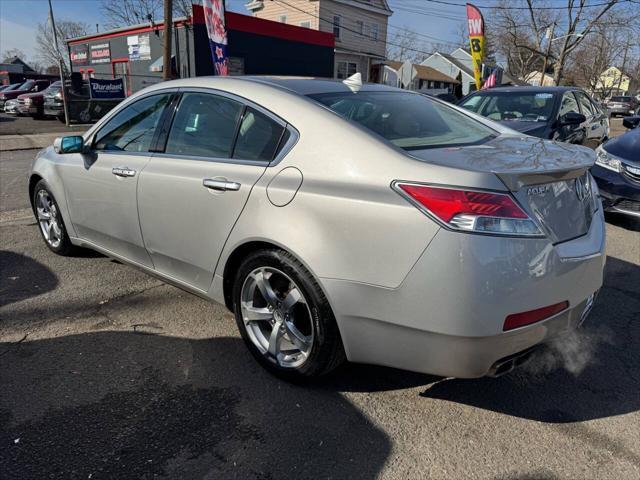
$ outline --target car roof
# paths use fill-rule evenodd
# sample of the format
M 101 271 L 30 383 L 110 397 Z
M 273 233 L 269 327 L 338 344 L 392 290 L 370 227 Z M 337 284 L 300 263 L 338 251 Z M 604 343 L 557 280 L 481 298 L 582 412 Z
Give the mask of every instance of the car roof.
M 239 82 L 249 82 L 283 90 L 303 96 L 324 93 L 353 92 L 352 87 L 348 86 L 341 80 L 324 78 L 304 77 L 266 76 L 238 76 L 234 77 L 202 76 L 158 83 L 154 85 L 154 89 L 170 87 L 216 87 L 219 82 L 228 85 L 228 81 Z M 365 82 L 357 91 L 363 91 L 412 92 L 385 85 Z
M 503 93 L 560 93 L 568 91 L 584 91 L 580 87 L 570 86 L 519 86 L 517 87 L 498 87 L 480 91 L 473 92 L 473 94 Z

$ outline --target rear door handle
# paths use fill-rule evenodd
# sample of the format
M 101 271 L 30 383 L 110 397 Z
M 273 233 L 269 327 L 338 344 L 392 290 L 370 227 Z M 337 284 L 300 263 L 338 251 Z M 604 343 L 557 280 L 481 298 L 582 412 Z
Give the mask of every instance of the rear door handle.
M 131 177 L 135 176 L 136 172 L 136 171 L 127 167 L 115 167 L 113 168 L 112 169 L 112 174 L 121 177 Z
M 209 189 L 219 191 L 237 191 L 241 188 L 241 184 L 237 182 L 233 182 L 222 179 L 209 179 L 205 178 L 203 181 L 203 186 Z

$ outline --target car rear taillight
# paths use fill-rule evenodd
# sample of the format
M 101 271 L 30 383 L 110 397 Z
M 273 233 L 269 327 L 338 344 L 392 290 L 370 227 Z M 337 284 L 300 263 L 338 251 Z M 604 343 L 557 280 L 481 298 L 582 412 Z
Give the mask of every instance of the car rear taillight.
M 510 330 L 528 325 L 547 319 L 567 309 L 570 304 L 566 301 L 556 304 L 524 312 L 508 315 L 505 320 L 503 330 L 504 331 Z
M 417 207 L 425 213 L 450 228 L 455 230 L 479 233 L 520 236 L 542 236 L 542 232 L 536 224 L 509 194 L 484 191 L 470 190 L 403 182 L 393 182 L 393 188 Z

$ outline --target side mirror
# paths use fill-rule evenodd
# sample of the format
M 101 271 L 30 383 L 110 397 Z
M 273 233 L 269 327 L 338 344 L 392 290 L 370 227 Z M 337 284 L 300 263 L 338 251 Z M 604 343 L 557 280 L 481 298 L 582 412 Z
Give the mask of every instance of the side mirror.
M 640 124 L 640 115 L 635 115 L 637 116 L 631 116 L 623 118 L 623 126 L 628 129 L 632 129 L 637 128 Z
M 53 145 L 55 152 L 61 154 L 78 153 L 82 153 L 84 150 L 84 140 L 82 136 L 66 136 L 56 138 Z
M 585 115 L 575 112 L 568 112 L 560 118 L 560 122 L 561 126 L 574 125 L 578 125 L 587 121 Z

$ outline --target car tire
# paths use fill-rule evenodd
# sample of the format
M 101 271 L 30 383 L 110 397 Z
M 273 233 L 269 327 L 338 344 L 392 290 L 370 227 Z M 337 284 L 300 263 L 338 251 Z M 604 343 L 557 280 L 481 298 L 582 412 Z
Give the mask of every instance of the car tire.
M 73 254 L 77 248 L 71 243 L 59 208 L 54 196 L 46 182 L 41 179 L 34 187 L 32 200 L 33 210 L 39 230 L 45 243 L 50 250 L 59 255 L 66 256 Z
M 250 351 L 262 366 L 272 373 L 290 381 L 298 381 L 324 375 L 338 367 L 345 359 L 344 350 L 336 321 L 330 306 L 319 284 L 301 262 L 285 251 L 273 248 L 255 251 L 243 259 L 236 272 L 233 287 L 233 307 L 236 321 L 242 337 Z

